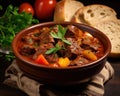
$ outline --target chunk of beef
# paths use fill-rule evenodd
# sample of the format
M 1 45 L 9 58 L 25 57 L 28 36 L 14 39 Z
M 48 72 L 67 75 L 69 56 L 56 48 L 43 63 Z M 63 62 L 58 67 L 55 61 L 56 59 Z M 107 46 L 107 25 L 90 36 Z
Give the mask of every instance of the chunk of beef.
M 20 54 L 24 55 L 25 56 L 33 55 L 36 51 L 34 47 L 28 45 L 24 45 L 20 50 Z
M 48 62 L 54 63 L 58 62 L 58 55 L 56 54 L 51 54 L 49 55 L 45 55 L 45 59 L 46 58 Z
M 70 66 L 78 65 L 76 66 L 78 66 L 89 63 L 90 61 L 89 60 L 85 58 L 80 55 L 78 55 L 76 59 L 72 60 Z
M 83 35 L 83 31 L 78 28 L 77 27 L 72 25 L 68 25 L 68 30 L 69 28 L 68 32 L 70 32 L 66 35 L 69 37 L 81 38 Z
M 49 44 L 42 44 L 37 48 L 35 53 L 33 57 L 33 59 L 38 58 L 36 57 L 40 54 L 45 54 L 46 51 L 51 48 L 55 46 L 51 43 L 47 43 Z
M 39 37 L 40 41 L 40 44 L 47 43 L 49 43 L 54 42 L 54 38 L 50 35 L 50 29 L 46 27 L 44 27 L 41 31 L 40 29 L 41 33 Z
M 82 47 L 86 49 L 91 49 L 93 51 L 97 51 L 100 46 L 101 48 L 101 45 L 99 41 L 97 40 L 99 39 L 89 37 L 89 36 L 82 38 L 82 43 L 83 41 Z
M 86 50 L 90 50 L 96 52 L 96 50 L 92 47 L 91 46 L 86 44 L 82 44 L 81 47 L 82 48 Z
M 68 39 L 71 43 L 70 47 L 69 45 L 67 49 L 69 50 L 70 48 L 70 52 L 76 54 L 80 54 L 82 52 L 82 48 L 80 47 L 81 43 L 81 39 L 77 39 L 77 40 L 74 38 L 67 38 L 67 41 Z

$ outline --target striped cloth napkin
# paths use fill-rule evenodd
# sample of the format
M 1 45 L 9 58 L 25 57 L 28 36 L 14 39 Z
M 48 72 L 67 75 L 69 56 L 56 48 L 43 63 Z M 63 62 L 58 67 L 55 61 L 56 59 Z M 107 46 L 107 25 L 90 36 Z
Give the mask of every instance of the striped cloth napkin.
M 38 82 L 32 79 L 31 79 L 23 74 L 23 73 L 19 68 L 17 65 L 15 59 L 12 63 L 7 69 L 5 73 L 5 77 L 6 77 L 5 81 L 3 83 L 13 87 L 18 88 L 28 94 L 28 96 L 103 96 L 104 94 L 104 84 L 112 78 L 114 74 L 114 71 L 112 67 L 109 62 L 106 62 L 105 66 L 104 67 L 101 71 L 100 73 L 93 77 L 91 77 L 89 81 L 84 84 L 78 85 L 80 86 L 74 87 L 73 86 L 70 88 L 71 87 L 67 88 L 68 87 L 62 88 L 49 86 L 41 84 Z

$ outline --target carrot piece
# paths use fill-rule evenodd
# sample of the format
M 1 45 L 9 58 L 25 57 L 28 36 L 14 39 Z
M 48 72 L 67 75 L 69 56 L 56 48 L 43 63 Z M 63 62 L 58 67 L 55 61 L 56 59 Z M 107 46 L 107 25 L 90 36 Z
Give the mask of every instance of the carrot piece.
M 49 63 L 46 59 L 41 53 L 35 60 L 36 63 L 45 65 L 49 65 Z

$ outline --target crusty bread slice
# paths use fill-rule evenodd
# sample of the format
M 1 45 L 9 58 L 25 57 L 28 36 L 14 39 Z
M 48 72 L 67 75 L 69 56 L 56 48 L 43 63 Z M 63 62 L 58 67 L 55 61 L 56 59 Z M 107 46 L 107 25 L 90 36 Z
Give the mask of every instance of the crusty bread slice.
M 94 27 L 106 34 L 110 40 L 112 45 L 111 54 L 110 52 L 110 57 L 120 57 L 120 20 L 119 19 L 117 20 L 111 20 L 105 21 L 93 26 Z
M 78 9 L 84 6 L 84 4 L 82 2 L 74 0 L 62 0 L 60 1 L 56 4 L 56 5 L 54 13 L 54 21 L 57 22 L 70 21 L 71 21 L 71 19 L 75 13 Z
M 93 5 L 89 5 L 85 6 L 77 11 L 74 16 L 72 20 L 73 21 L 80 23 L 86 23 L 84 24 L 94 25 L 100 22 L 107 20 L 111 20 L 112 18 L 112 20 L 117 19 L 117 15 L 116 17 L 117 13 L 116 14 L 115 10 L 108 6 L 100 4 L 91 4 Z
M 77 10 L 71 20 L 73 22 L 81 23 L 86 24 L 88 24 L 84 18 L 84 14 L 82 13 L 84 8 L 85 8 L 85 6 Z

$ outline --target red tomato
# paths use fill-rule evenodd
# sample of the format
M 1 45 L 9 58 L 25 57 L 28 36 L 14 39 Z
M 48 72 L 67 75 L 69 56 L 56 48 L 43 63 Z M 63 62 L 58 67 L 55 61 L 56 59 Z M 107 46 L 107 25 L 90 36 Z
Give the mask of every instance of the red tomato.
M 35 3 L 35 11 L 36 17 L 40 20 L 44 21 L 45 20 L 51 20 L 51 19 L 53 16 L 54 9 L 56 5 L 56 2 L 58 1 L 54 0 L 36 0 Z
M 34 14 L 34 10 L 31 4 L 27 3 L 22 3 L 19 7 L 19 13 L 23 12 L 23 11 L 28 13 L 32 13 L 32 17 Z

